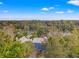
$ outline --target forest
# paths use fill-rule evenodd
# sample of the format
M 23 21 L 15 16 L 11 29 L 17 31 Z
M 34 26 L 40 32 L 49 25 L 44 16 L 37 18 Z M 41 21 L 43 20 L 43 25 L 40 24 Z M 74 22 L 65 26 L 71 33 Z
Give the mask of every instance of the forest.
M 26 21 L 24 20 L 20 21 L 0 21 L 0 58 L 78 58 L 79 56 L 79 21 L 77 20 L 63 20 L 51 21 L 47 21 L 33 20 L 29 20 L 31 21 L 27 20 Z M 27 38 L 27 40 L 25 39 L 22 40 L 21 38 L 25 38 L 23 37 Z M 35 40 L 37 40 L 37 43 L 38 43 L 37 45 Z M 41 43 L 38 42 L 39 40 Z M 43 39 L 46 38 L 48 39 Z

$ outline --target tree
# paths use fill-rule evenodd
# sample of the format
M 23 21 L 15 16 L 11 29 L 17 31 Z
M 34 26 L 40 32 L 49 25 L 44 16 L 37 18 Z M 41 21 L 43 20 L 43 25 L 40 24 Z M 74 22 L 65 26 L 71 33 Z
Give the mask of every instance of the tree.
M 32 42 L 28 42 L 22 43 L 18 41 L 12 41 L 10 36 L 5 33 L 2 31 L 0 31 L 0 58 L 22 58 L 29 57 L 29 56 L 32 52 L 33 46 Z
M 60 37 L 52 36 L 54 37 L 50 37 L 48 40 L 47 47 L 46 57 L 51 57 L 49 58 L 56 57 L 65 57 L 65 52 L 63 47 L 61 43 L 60 45 L 60 40 L 63 39 L 59 36 Z
M 66 37 L 66 43 L 67 41 L 66 46 L 66 48 L 65 46 L 67 53 L 68 51 L 68 56 L 66 57 L 79 57 L 78 54 L 79 56 L 79 35 L 75 27 L 72 31 L 72 34 L 70 36 Z

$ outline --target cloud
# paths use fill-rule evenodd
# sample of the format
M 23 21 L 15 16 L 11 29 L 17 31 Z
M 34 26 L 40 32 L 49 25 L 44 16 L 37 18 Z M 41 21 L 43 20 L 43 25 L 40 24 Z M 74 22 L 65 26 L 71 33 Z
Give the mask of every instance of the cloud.
M 43 8 L 40 10 L 45 11 L 49 11 L 53 9 L 54 9 L 54 7 L 51 7 L 47 8 Z
M 55 13 L 59 14 L 63 14 L 65 12 L 63 11 L 58 11 Z
M 67 4 L 71 4 L 74 5 L 79 6 L 79 0 L 71 0 L 67 2 L 69 3 Z
M 49 11 L 50 10 L 54 9 L 54 7 L 49 7 Z
M 0 5 L 4 4 L 2 3 L 4 2 L 0 2 Z
M 67 10 L 66 12 L 62 11 L 57 11 L 54 13 L 60 14 L 69 13 L 73 13 L 75 11 L 73 10 L 69 10 L 71 9 Z
M 67 10 L 67 13 L 73 13 L 75 11 L 71 10 Z
M 45 11 L 49 11 L 49 9 L 47 8 L 43 8 L 40 10 Z

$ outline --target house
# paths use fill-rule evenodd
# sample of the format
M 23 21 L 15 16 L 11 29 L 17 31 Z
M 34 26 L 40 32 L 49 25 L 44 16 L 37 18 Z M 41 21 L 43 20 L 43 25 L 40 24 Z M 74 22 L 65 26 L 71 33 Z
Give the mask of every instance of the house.
M 33 38 L 32 44 L 33 43 L 42 43 L 43 39 L 44 38 Z
M 54 36 L 52 35 L 59 36 L 68 36 L 72 34 L 69 32 L 50 32 L 49 31 L 48 36 Z
M 32 42 L 32 39 L 27 38 L 24 36 L 22 37 L 18 40 L 22 42 L 20 43 L 28 42 Z
M 25 37 L 30 38 L 32 37 L 32 35 L 28 35 Z
M 64 31 L 63 36 L 67 36 L 71 35 L 71 33 L 65 32 Z
M 36 43 L 44 43 L 49 39 L 45 36 L 42 36 L 38 38 L 33 38 L 33 41 L 31 42 Z
M 35 46 L 36 49 L 42 51 L 40 50 L 45 50 L 45 48 L 42 43 L 45 43 L 47 39 L 45 36 L 44 38 L 42 37 L 38 38 L 34 38 L 32 42 Z
M 28 42 L 32 42 L 37 50 L 44 50 L 45 49 L 42 44 L 43 43 L 45 43 L 46 42 L 48 38 L 46 37 L 41 37 L 37 38 L 39 37 L 31 39 L 30 38 L 31 35 L 29 35 L 26 37 L 24 36 L 18 39 L 20 41 L 22 42 L 20 43 Z
M 29 36 L 24 36 L 18 39 L 17 37 L 16 39 L 22 42 L 31 41 L 33 43 L 43 43 L 47 41 L 47 37 L 43 37 L 30 39 L 30 37 L 33 35 L 27 35 Z

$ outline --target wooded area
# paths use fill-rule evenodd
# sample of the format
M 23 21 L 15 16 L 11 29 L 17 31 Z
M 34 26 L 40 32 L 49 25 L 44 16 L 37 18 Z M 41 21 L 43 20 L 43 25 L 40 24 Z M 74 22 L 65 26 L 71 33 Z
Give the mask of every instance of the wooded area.
M 66 21 L 68 20 L 52 21 L 38 21 L 34 20 L 36 21 L 32 20 L 34 21 L 0 21 L 0 58 L 34 58 L 32 57 L 39 58 L 43 58 L 41 57 L 46 58 L 69 58 L 67 57 L 72 58 L 73 56 L 73 58 L 77 57 L 78 59 L 79 55 L 79 22 L 78 20 L 74 20 Z M 41 39 L 41 43 L 42 41 L 41 45 L 42 49 L 41 48 L 37 48 L 33 42 L 32 41 L 33 40 L 36 38 L 40 39 L 41 38 L 45 38 L 43 37 L 47 37 L 47 41 L 46 39 Z M 31 41 L 25 41 L 21 42 L 22 41 L 18 40 L 24 36 L 25 37 L 30 36 L 27 38 Z M 32 56 L 33 55 L 35 56 Z

